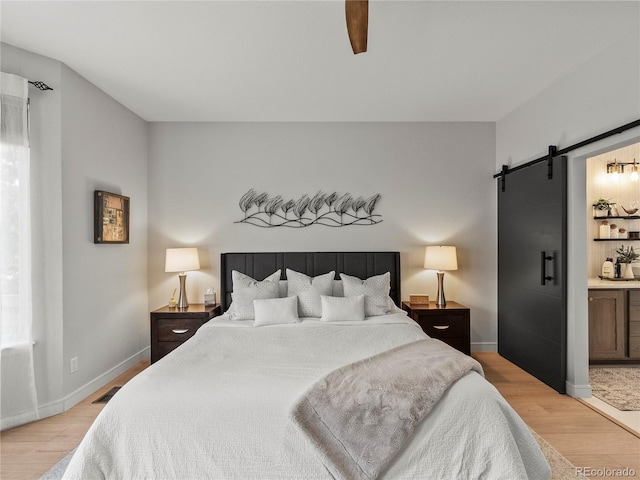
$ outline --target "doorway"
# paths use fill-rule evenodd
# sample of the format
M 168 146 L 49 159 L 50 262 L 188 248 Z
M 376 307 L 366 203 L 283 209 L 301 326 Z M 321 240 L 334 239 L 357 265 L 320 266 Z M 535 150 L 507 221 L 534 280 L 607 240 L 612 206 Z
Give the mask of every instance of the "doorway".
M 633 394 L 640 390 L 637 372 L 640 367 L 640 310 L 636 304 L 640 303 L 640 263 L 615 268 L 616 260 L 631 248 L 640 252 L 640 142 L 625 144 L 586 157 L 586 172 L 587 228 L 586 243 L 587 247 L 589 366 L 589 380 L 592 390 L 592 395 L 583 399 L 590 406 L 640 435 L 640 412 Z M 603 264 L 607 258 L 613 259 L 614 268 L 612 274 L 613 280 L 604 279 Z M 611 202 L 610 209 L 604 214 L 591 206 L 600 199 Z M 631 269 L 636 278 L 620 279 L 625 269 Z

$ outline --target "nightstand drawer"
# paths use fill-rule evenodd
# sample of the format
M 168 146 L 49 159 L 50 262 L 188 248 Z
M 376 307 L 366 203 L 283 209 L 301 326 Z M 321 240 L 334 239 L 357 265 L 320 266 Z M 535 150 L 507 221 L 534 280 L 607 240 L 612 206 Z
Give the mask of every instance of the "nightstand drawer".
M 157 320 L 158 336 L 158 341 L 163 342 L 183 342 L 194 335 L 203 322 L 197 319 L 176 319 L 162 318 Z
M 466 323 L 463 315 L 453 314 L 442 314 L 437 316 L 427 315 L 422 315 L 414 312 L 412 317 L 422 328 L 425 333 L 432 337 L 440 338 L 443 337 L 462 337 L 465 335 L 465 331 L 468 327 Z
M 185 309 L 172 308 L 165 306 L 150 313 L 151 353 L 151 363 L 154 363 L 186 341 L 193 336 L 200 327 L 214 317 L 221 314 L 221 309 L 220 305 L 191 304 Z
M 442 337 L 437 339 L 441 341 L 456 349 L 466 353 L 466 351 L 468 348 L 468 342 L 466 338 L 460 337 Z
M 160 358 L 164 357 L 166 355 L 184 343 L 182 342 L 159 342 L 157 345 L 154 353 Z
M 433 302 L 426 304 L 412 304 L 409 302 L 402 302 L 402 307 L 416 323 L 418 323 L 424 332 L 432 338 L 438 339 L 468 355 L 471 353 L 470 342 L 470 309 L 456 302 L 449 302 L 444 306 L 440 306 Z

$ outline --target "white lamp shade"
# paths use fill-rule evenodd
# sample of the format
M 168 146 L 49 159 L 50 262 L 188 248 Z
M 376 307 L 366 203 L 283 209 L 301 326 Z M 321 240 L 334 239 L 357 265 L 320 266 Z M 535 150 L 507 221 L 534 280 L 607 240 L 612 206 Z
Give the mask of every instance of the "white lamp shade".
M 447 270 L 458 270 L 456 247 L 454 246 L 427 246 L 425 254 L 424 268 L 427 269 L 444 271 Z
M 182 272 L 196 270 L 200 269 L 200 266 L 197 248 L 168 248 L 166 251 L 165 272 Z

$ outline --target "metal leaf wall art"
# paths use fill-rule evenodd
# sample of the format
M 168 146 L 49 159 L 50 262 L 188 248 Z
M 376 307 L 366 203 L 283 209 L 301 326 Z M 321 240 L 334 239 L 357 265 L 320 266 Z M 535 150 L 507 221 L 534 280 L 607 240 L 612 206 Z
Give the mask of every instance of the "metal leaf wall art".
M 354 198 L 350 193 L 340 194 L 336 192 L 329 194 L 319 191 L 311 197 L 306 194 L 297 199 L 290 199 L 285 201 L 281 195 L 271 196 L 264 192 L 260 193 L 251 188 L 239 201 L 239 206 L 244 215 L 242 219 L 233 223 L 246 223 L 264 228 L 277 227 L 283 227 L 300 228 L 312 225 L 321 225 L 333 227 L 340 227 L 352 225 L 374 225 L 382 222 L 382 215 L 372 213 L 382 195 L 375 194 L 367 198 L 360 196 Z

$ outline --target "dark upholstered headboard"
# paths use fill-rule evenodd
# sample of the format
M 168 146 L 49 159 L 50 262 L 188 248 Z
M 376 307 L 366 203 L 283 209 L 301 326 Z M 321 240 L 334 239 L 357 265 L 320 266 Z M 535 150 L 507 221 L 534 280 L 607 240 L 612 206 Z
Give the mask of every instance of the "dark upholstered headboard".
M 286 268 L 311 276 L 315 276 L 335 271 L 337 280 L 340 280 L 339 273 L 343 273 L 363 279 L 373 276 L 390 272 L 390 295 L 396 305 L 400 305 L 400 252 L 263 252 L 259 253 L 221 253 L 221 301 L 223 312 L 227 309 L 231 302 L 232 282 L 232 270 L 236 270 L 258 280 L 262 280 L 280 268 L 282 272 L 281 279 L 286 280 Z

